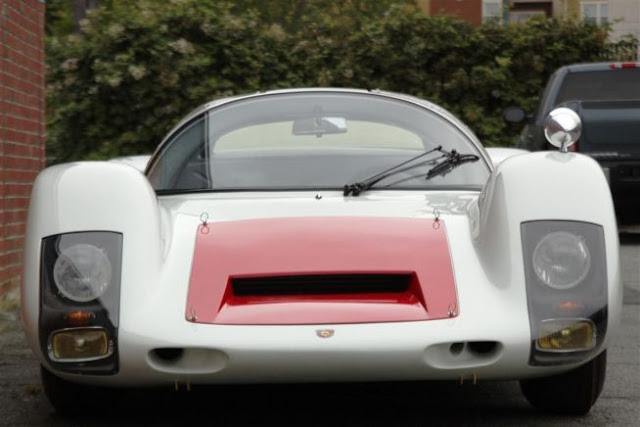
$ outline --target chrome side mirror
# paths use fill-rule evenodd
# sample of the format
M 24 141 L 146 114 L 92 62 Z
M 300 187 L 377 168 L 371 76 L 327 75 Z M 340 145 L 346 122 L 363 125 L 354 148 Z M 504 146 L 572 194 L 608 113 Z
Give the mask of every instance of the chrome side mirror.
M 561 107 L 551 111 L 545 119 L 543 125 L 545 136 L 549 143 L 560 149 L 561 152 L 567 152 L 568 147 L 577 142 L 581 134 L 582 128 L 581 120 L 578 114 L 569 108 Z

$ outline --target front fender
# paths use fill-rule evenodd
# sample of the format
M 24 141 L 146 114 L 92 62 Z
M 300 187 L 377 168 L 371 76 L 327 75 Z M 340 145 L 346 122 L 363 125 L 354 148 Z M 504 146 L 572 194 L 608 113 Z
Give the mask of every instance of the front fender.
M 578 221 L 601 225 L 604 231 L 608 286 L 609 325 L 613 327 L 619 322 L 622 305 L 622 287 L 620 271 L 618 232 L 611 194 L 607 181 L 598 163 L 589 157 L 577 153 L 538 152 L 508 158 L 496 168 L 484 188 L 475 206 L 471 209 L 470 220 L 476 252 L 490 280 L 499 288 L 507 288 L 515 284 L 523 284 L 524 266 L 521 229 L 522 222 L 541 220 Z
M 145 176 L 135 169 L 125 165 L 107 162 L 79 162 L 53 166 L 40 173 L 35 182 L 31 196 L 25 240 L 23 283 L 21 290 L 23 323 L 30 343 L 36 354 L 40 354 L 37 337 L 40 302 L 40 274 L 41 242 L 44 237 L 58 234 L 87 231 L 112 231 L 123 234 L 121 297 L 121 314 L 136 312 L 125 307 L 135 301 L 142 301 L 152 291 L 155 275 L 159 273 L 162 262 L 159 213 L 155 194 Z

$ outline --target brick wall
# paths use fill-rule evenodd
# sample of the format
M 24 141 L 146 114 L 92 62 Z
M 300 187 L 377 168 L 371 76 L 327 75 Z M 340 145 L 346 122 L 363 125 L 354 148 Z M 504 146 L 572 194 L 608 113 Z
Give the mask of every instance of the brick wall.
M 39 170 L 44 167 L 45 158 L 44 121 L 45 100 L 44 89 L 44 18 L 45 6 L 43 0 L 0 0 L 0 296 L 20 283 L 22 249 L 27 207 L 32 184 Z
M 448 15 L 455 16 L 468 22 L 474 25 L 480 25 L 482 22 L 482 0 L 430 0 L 429 4 L 430 8 L 430 15 Z

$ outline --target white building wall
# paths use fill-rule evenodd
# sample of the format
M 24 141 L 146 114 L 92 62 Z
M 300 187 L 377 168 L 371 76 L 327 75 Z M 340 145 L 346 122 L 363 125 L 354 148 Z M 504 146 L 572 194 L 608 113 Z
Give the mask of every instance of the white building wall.
M 640 39 L 640 0 L 609 0 L 610 19 L 613 24 L 613 35 L 616 39 L 625 34 L 634 34 Z
M 612 36 L 613 40 L 617 40 L 621 37 L 627 34 L 632 34 L 640 40 L 640 0 L 609 0 L 610 17 L 610 21 L 612 24 Z M 638 58 L 640 61 L 640 47 L 639 45 Z

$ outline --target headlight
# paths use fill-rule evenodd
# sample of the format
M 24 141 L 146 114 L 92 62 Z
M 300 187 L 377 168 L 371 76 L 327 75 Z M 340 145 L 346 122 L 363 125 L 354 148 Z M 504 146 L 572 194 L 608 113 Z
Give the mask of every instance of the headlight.
M 522 222 L 521 227 L 525 280 L 531 337 L 530 365 L 569 364 L 583 362 L 601 346 L 606 336 L 608 315 L 608 279 L 604 228 L 597 224 L 575 221 L 549 220 Z
M 39 341 L 43 354 L 51 368 L 57 371 L 78 374 L 110 375 L 118 372 L 118 336 L 122 263 L 123 237 L 121 233 L 106 231 L 79 231 L 48 236 L 42 239 L 40 290 Z
M 76 244 L 62 251 L 54 264 L 53 275 L 54 282 L 62 295 L 76 302 L 87 302 L 102 296 L 110 285 L 112 274 L 112 267 L 108 257 L 101 249 L 90 244 Z
M 559 231 L 545 235 L 536 246 L 533 253 L 533 266 L 535 273 L 541 282 L 552 288 L 563 290 L 570 289 L 582 282 L 590 271 L 591 257 L 588 247 L 584 238 L 569 232 Z

